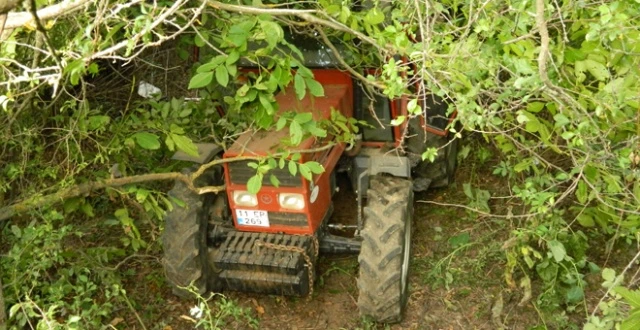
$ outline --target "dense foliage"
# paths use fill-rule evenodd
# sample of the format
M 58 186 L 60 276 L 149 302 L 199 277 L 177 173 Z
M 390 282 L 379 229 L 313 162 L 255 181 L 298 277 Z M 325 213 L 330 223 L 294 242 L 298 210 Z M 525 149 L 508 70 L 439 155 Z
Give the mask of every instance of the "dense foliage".
M 637 285 L 637 274 L 623 280 L 638 258 L 631 256 L 628 267 L 601 272 L 607 292 L 598 306 L 587 306 L 585 274 L 599 273 L 603 263 L 587 253 L 599 242 L 606 242 L 606 256 L 619 247 L 630 250 L 640 237 L 640 81 L 640 4 L 633 0 L 590 2 L 578 0 L 492 1 L 374 1 L 326 0 L 299 2 L 275 1 L 70 1 L 34 0 L 16 3 L 0 16 L 0 205 L 19 205 L 8 213 L 2 208 L 2 280 L 10 324 L 88 328 L 107 323 L 114 304 L 132 306 L 109 263 L 136 252 L 156 248 L 140 228 L 157 235 L 164 210 L 170 206 L 161 183 L 139 183 L 67 195 L 76 184 L 147 173 L 171 173 L 184 166 L 168 159 L 175 150 L 195 154 L 194 141 L 227 143 L 245 129 L 291 129 L 290 143 L 295 145 L 306 135 L 322 137 L 329 131 L 340 133 L 343 142 L 353 139 L 346 119 L 336 115 L 331 122 L 317 124 L 303 117 L 276 117 L 275 92 L 293 83 L 297 96 L 324 94 L 322 86 L 315 81 L 302 52 L 290 42 L 291 35 L 319 40 L 332 50 L 340 49 L 340 67 L 350 72 L 372 92 L 409 100 L 411 117 L 421 115 L 420 101 L 432 93 L 449 101 L 463 130 L 450 129 L 457 139 L 474 132 L 496 148 L 499 164 L 493 173 L 509 180 L 510 196 L 492 196 L 465 186 L 472 210 L 513 221 L 512 237 L 504 242 L 506 287 L 523 291 L 543 313 L 580 311 L 588 328 L 609 329 L 626 316 L 618 301 L 626 297 L 634 308 L 623 329 L 639 321 L 637 293 L 616 287 Z M 161 98 L 144 99 L 135 95 L 140 82 L 153 76 L 164 90 Z M 155 70 L 158 52 L 166 46 L 173 52 L 162 60 L 180 63 L 177 71 Z M 249 65 L 256 69 L 250 80 L 237 83 L 238 67 Z M 101 238 L 97 231 L 122 227 L 118 242 Z M 85 239 L 102 243 L 87 251 L 73 250 L 74 242 Z M 260 178 L 279 163 L 265 160 L 256 167 Z M 507 199 L 511 206 L 506 210 L 491 201 Z M 423 158 L 432 158 L 435 150 L 424 150 Z M 194 60 L 193 45 L 200 49 L 200 56 Z M 364 68 L 380 68 L 375 75 Z M 395 118 L 395 125 L 411 118 Z

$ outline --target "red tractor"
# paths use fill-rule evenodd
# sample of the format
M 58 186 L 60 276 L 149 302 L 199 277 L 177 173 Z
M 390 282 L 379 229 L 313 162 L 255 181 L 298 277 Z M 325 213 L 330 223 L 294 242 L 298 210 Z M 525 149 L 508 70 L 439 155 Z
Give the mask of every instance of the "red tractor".
M 352 76 L 340 70 L 329 49 L 319 45 L 302 48 L 307 66 L 311 68 L 315 79 L 323 85 L 325 97 L 306 96 L 299 101 L 293 89 L 281 91 L 276 97 L 280 111 L 310 112 L 314 120 L 329 119 L 333 108 L 345 116 L 369 123 L 360 128 L 361 140 L 349 148 L 342 142 L 327 148 L 321 148 L 331 137 L 322 140 L 309 137 L 293 149 L 302 150 L 298 164 L 313 161 L 321 164 L 325 171 L 307 180 L 298 173 L 293 176 L 287 167 L 277 167 L 269 172 L 278 178 L 279 184 L 276 188 L 266 176 L 257 195 L 249 193 L 246 182 L 257 173 L 246 160 L 231 162 L 210 170 L 195 183 L 200 186 L 225 183 L 226 193 L 197 195 L 181 182 L 177 182 L 169 195 L 184 202 L 183 206 L 177 205 L 167 214 L 164 237 L 164 264 L 167 277 L 177 295 L 188 295 L 184 288 L 193 285 L 201 293 L 208 291 L 233 290 L 288 295 L 308 295 L 313 289 L 318 253 L 358 253 L 359 271 L 357 285 L 359 290 L 358 303 L 360 314 L 381 322 L 396 322 L 401 320 L 408 296 L 408 277 L 411 254 L 411 240 L 414 191 L 445 186 L 451 181 L 456 163 L 457 140 L 449 138 L 446 128 L 450 123 L 446 104 L 434 96 L 424 97 L 420 104 L 426 117 L 415 118 L 398 126 L 389 125 L 396 116 L 408 116 L 406 98 L 390 100 L 380 94 L 371 99 L 364 96 L 364 89 Z M 220 157 L 229 158 L 272 155 L 282 150 L 281 141 L 290 135 L 287 128 L 280 130 L 245 132 Z M 347 172 L 357 197 L 357 219 L 351 224 L 331 224 L 337 171 Z M 427 147 L 436 147 L 440 149 L 435 162 L 423 161 L 420 156 Z M 331 228 L 352 228 L 352 237 L 333 235 Z M 216 156 L 215 147 L 207 150 L 210 157 L 201 157 L 203 162 Z

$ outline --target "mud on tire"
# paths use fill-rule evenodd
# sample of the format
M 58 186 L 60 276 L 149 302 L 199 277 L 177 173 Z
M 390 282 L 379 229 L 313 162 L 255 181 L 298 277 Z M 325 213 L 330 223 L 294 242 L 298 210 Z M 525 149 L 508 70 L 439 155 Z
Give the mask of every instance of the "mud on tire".
M 411 251 L 411 225 L 413 209 L 413 193 L 410 181 L 402 178 L 379 176 L 371 177 L 367 205 L 364 209 L 365 221 L 362 233 L 363 240 L 360 254 L 358 259 L 360 267 L 357 284 L 359 290 L 358 305 L 361 316 L 369 317 L 378 322 L 392 323 L 400 321 L 406 305 L 408 296 L 408 278 L 409 262 Z
M 189 287 L 192 283 L 199 294 L 204 294 L 212 282 L 214 274 L 209 268 L 208 261 L 207 232 L 209 207 L 212 203 L 215 194 L 207 194 L 199 195 L 189 189 L 184 182 L 176 181 L 174 188 L 167 193 L 174 199 L 182 201 L 185 205 L 179 205 L 173 200 L 173 209 L 165 215 L 165 227 L 162 239 L 164 253 L 163 262 L 166 277 L 174 294 L 186 298 L 190 297 L 190 292 L 180 287 Z M 215 184 L 213 176 L 204 174 L 202 181 L 206 181 L 207 186 Z

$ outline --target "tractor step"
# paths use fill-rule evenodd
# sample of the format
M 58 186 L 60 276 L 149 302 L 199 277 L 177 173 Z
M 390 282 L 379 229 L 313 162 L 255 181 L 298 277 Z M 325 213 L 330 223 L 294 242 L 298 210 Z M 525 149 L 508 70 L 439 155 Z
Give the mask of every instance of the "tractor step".
M 219 272 L 218 277 L 222 285 L 226 289 L 238 291 L 246 291 L 271 294 L 303 296 L 309 294 L 309 268 L 313 268 L 313 264 L 308 266 L 305 255 L 311 263 L 315 263 L 316 253 L 314 237 L 282 234 L 255 233 L 231 231 L 213 256 L 214 267 Z M 316 276 L 312 272 L 311 276 Z

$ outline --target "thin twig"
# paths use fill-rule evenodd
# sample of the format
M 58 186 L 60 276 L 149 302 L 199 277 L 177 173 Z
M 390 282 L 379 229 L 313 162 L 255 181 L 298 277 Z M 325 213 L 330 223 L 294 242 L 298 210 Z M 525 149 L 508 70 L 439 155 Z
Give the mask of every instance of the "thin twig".
M 425 200 L 426 201 L 417 201 L 417 202 L 442 206 L 448 206 L 462 208 L 482 215 L 490 217 L 510 219 L 515 218 L 527 218 L 539 215 L 541 213 L 530 213 L 519 215 L 514 215 L 510 214 L 504 215 L 488 213 L 468 206 L 460 204 L 442 203 L 433 201 L 429 201 Z

